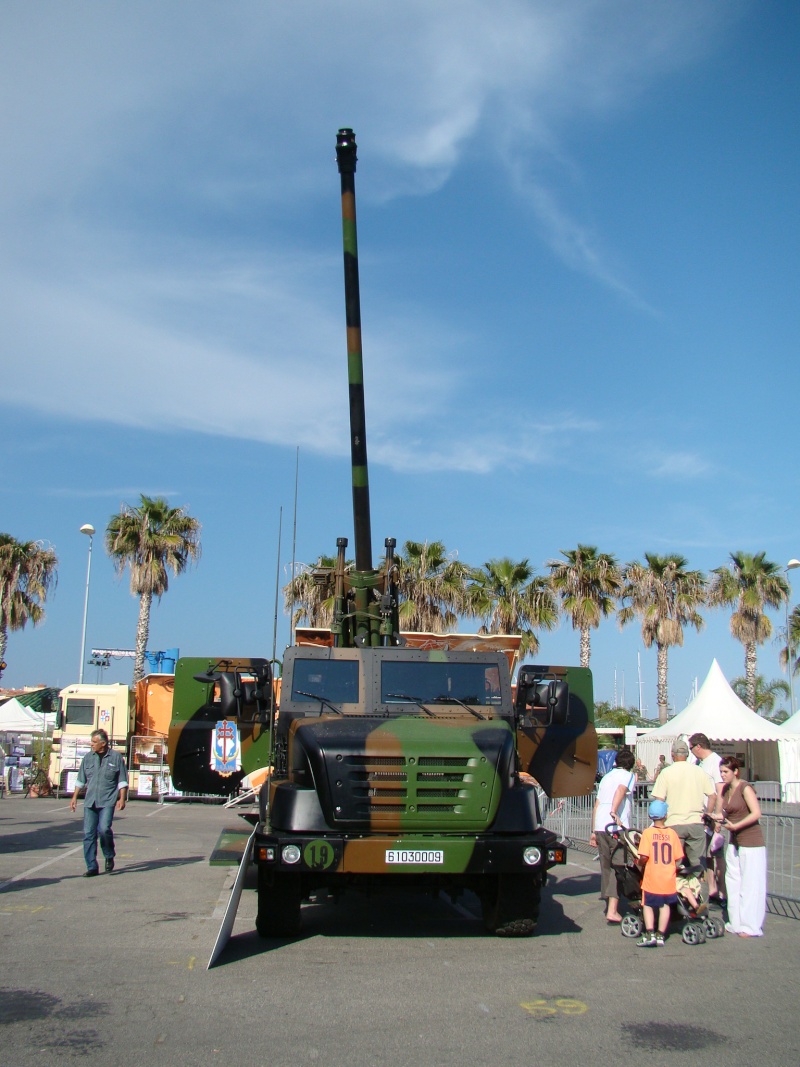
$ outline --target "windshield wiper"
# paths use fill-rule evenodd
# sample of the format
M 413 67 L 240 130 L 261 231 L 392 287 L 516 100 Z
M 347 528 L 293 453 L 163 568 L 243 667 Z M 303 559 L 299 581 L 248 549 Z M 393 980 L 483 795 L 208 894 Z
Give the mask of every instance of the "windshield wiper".
M 434 702 L 452 703 L 456 703 L 464 708 L 477 718 L 486 722 L 487 717 L 480 713 L 460 699 L 451 695 L 441 695 L 435 698 Z
M 434 713 L 423 704 L 419 698 L 405 694 L 397 693 L 387 693 L 387 700 L 396 699 L 394 700 L 405 701 L 415 704 L 425 712 L 429 717 L 436 717 Z
M 342 711 L 339 709 L 330 701 L 325 697 L 318 694 L 299 690 L 294 690 L 296 694 L 320 701 L 320 716 L 321 716 L 323 704 L 329 708 L 338 715 L 343 715 Z

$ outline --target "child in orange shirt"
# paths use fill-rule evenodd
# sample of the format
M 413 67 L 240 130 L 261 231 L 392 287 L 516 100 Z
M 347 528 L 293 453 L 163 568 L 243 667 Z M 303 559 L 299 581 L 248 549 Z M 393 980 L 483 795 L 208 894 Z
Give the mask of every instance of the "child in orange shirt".
M 684 854 L 682 844 L 675 831 L 665 826 L 668 807 L 664 800 L 652 800 L 648 809 L 653 825 L 644 830 L 638 847 L 639 857 L 638 862 L 644 869 L 642 884 L 645 931 L 637 943 L 637 947 L 663 947 L 673 905 L 677 900 L 677 883 L 676 868 Z M 658 932 L 655 931 L 655 913 L 658 909 Z

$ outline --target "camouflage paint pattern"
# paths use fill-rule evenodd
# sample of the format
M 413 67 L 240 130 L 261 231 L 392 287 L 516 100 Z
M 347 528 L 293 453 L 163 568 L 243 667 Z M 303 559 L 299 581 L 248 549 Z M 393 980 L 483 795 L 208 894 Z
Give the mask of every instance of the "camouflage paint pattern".
M 221 669 L 247 671 L 256 661 L 250 658 L 181 657 L 176 664 L 172 713 L 168 738 L 168 760 L 174 786 L 183 792 L 226 796 L 236 791 L 242 778 L 252 771 L 269 765 L 269 722 L 240 719 L 238 723 L 241 745 L 242 770 L 226 777 L 212 770 L 210 765 L 212 733 L 215 725 L 223 716 L 215 699 L 214 683 L 197 681 L 195 675 Z
M 288 869 L 280 857 L 284 845 L 294 842 L 300 850 L 300 860 L 289 868 L 314 876 L 321 885 L 341 875 L 410 875 L 436 878 L 452 874 L 532 871 L 521 856 L 528 845 L 542 850 L 541 861 L 533 867 L 541 873 L 566 856 L 555 835 L 542 827 L 533 786 L 520 779 L 508 658 L 501 652 L 453 652 L 394 648 L 340 649 L 304 646 L 288 650 L 284 661 L 283 700 L 277 733 L 285 744 L 286 759 L 268 783 L 268 812 L 256 836 L 256 856 L 279 871 Z M 419 669 L 423 678 L 427 666 L 480 667 L 498 682 L 490 703 L 432 703 L 422 706 L 381 702 L 382 664 Z M 318 664 L 320 680 L 326 663 L 357 663 L 360 682 L 350 701 L 334 707 L 302 699 L 293 690 L 293 678 L 310 676 Z M 397 852 L 403 861 L 392 863 L 387 857 Z
M 551 798 L 588 795 L 594 790 L 597 762 L 597 736 L 594 724 L 593 682 L 590 670 L 584 667 L 540 666 L 541 673 L 565 679 L 569 689 L 569 718 L 565 724 L 519 724 L 517 730 L 517 744 L 521 768 L 534 778 Z
M 337 136 L 336 153 L 341 185 L 345 296 L 351 449 L 353 506 L 355 525 L 355 566 L 357 571 L 365 574 L 372 571 L 372 556 L 364 392 L 356 207 L 354 178 L 357 160 L 357 146 L 352 129 L 340 129 Z

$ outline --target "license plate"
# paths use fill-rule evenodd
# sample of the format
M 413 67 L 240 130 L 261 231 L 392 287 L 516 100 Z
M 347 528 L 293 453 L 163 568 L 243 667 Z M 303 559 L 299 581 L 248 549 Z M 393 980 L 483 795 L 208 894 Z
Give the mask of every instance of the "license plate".
M 385 857 L 385 862 L 389 864 L 440 865 L 444 863 L 444 855 L 443 850 L 426 850 L 397 849 L 393 850 L 386 850 Z

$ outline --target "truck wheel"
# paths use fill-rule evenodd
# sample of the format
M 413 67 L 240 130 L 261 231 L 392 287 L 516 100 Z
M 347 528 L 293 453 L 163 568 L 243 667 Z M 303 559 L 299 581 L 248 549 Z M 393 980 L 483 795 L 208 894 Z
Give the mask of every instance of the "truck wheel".
M 301 887 L 299 874 L 270 872 L 259 866 L 258 871 L 256 931 L 263 938 L 289 937 L 294 935 L 299 931 L 301 923 Z
M 482 899 L 483 918 L 486 929 L 499 937 L 528 936 L 534 933 L 538 919 L 541 889 L 538 877 L 527 873 L 508 873 L 490 877 L 486 895 Z

